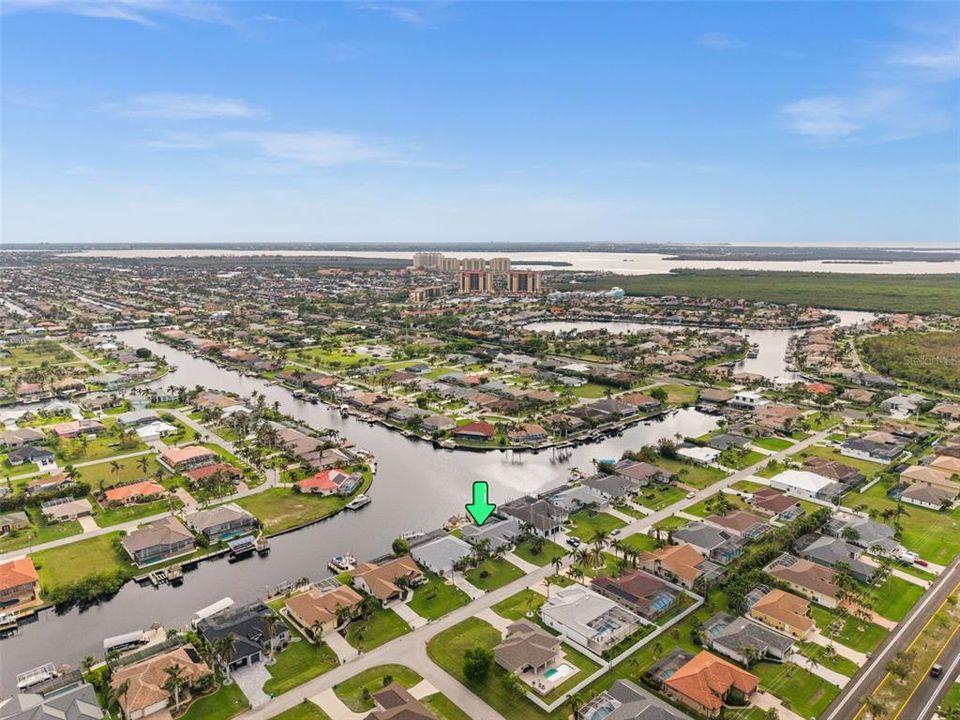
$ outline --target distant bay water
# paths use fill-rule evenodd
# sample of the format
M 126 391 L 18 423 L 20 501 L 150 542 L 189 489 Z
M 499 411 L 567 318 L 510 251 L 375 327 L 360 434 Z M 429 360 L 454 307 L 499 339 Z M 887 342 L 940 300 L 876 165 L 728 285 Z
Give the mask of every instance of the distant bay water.
M 673 269 L 706 269 L 792 271 L 809 271 L 839 273 L 885 274 L 935 274 L 960 273 L 960 260 L 935 262 L 902 261 L 882 262 L 841 262 L 825 260 L 795 261 L 764 261 L 676 260 L 665 254 L 643 253 L 571 252 L 477 252 L 455 251 L 448 254 L 460 257 L 489 257 L 497 255 L 508 255 L 516 267 L 524 267 L 528 263 L 537 263 L 529 267 L 546 270 L 552 268 L 569 271 L 595 271 L 634 275 L 665 273 Z M 410 259 L 413 253 L 406 251 L 266 250 L 257 249 L 241 250 L 212 248 L 154 248 L 94 249 L 60 254 L 68 257 L 137 258 L 194 257 L 245 257 L 268 256 L 310 257 L 352 257 L 394 259 Z M 557 263 L 553 267 L 541 263 Z

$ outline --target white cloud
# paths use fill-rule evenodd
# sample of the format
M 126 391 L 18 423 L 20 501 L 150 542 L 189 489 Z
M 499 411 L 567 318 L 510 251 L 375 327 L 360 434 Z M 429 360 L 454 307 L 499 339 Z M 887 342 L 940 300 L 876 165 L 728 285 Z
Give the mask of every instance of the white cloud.
M 731 34 L 722 32 L 709 32 L 701 35 L 698 39 L 698 44 L 704 47 L 715 50 L 726 50 L 738 48 L 742 45 L 741 41 Z
M 374 3 L 361 4 L 362 9 L 372 12 L 382 13 L 396 20 L 405 24 L 422 27 L 426 25 L 426 20 L 424 16 L 420 11 L 407 7 L 391 3 L 384 4 Z
M 823 139 L 841 139 L 855 136 L 877 141 L 901 140 L 944 130 L 951 124 L 948 115 L 932 106 L 926 97 L 903 87 L 887 87 L 850 95 L 828 95 L 804 98 L 783 106 L 781 110 L 787 129 L 796 134 Z
M 195 2 L 188 0 L 5 0 L 2 4 L 2 12 L 7 14 L 27 12 L 41 12 L 67 14 L 85 17 L 119 20 L 133 23 L 148 27 L 161 27 L 158 18 L 165 16 L 182 18 L 197 21 L 231 26 L 235 24 L 220 3 L 211 1 Z
M 890 63 L 894 65 L 924 71 L 930 73 L 937 78 L 948 79 L 960 77 L 960 42 L 955 42 L 951 45 L 945 45 L 922 47 L 915 46 L 899 49 L 890 56 Z
M 150 93 L 132 97 L 120 102 L 105 104 L 101 109 L 124 116 L 176 120 L 192 120 L 218 118 L 247 118 L 261 113 L 242 100 L 204 95 L 169 93 Z
M 357 135 L 325 131 L 310 131 L 306 132 L 233 132 L 222 134 L 223 141 L 252 144 L 260 154 L 271 158 L 288 161 L 304 166 L 322 167 L 369 162 L 387 163 L 402 162 L 407 154 L 407 150 L 380 140 Z

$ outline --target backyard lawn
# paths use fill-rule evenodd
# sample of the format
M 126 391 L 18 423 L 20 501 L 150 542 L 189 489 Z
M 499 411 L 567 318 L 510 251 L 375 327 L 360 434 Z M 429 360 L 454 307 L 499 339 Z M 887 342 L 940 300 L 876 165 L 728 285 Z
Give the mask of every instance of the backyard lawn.
M 300 685 L 330 670 L 339 664 L 335 653 L 324 643 L 315 644 L 302 639 L 290 643 L 286 649 L 276 655 L 274 664 L 265 666 L 272 677 L 263 686 L 264 691 L 272 695 L 280 694 Z
M 699 466 L 681 460 L 658 457 L 655 464 L 678 476 L 678 481 L 686 485 L 702 489 L 726 477 L 726 473 L 716 468 Z
M 137 439 L 135 435 L 131 438 L 122 442 L 119 437 L 107 431 L 84 445 L 82 441 L 75 439 L 62 441 L 53 447 L 55 454 L 62 465 L 73 463 L 74 464 L 109 458 L 118 455 L 124 455 L 148 450 L 147 445 Z
M 95 514 L 95 521 L 101 527 L 107 527 L 171 511 L 171 506 L 176 509 L 183 507 L 183 503 L 177 498 L 168 499 L 164 498 L 153 502 L 132 504 L 103 510 Z
M 298 705 L 272 717 L 270 720 L 330 720 L 329 716 L 316 705 L 308 700 L 305 700 Z
M 47 524 L 37 508 L 29 508 L 25 511 L 31 521 L 31 526 L 0 537 L 0 553 L 16 550 L 80 534 L 82 530 L 79 522 L 74 521 L 52 524 Z
M 371 696 L 392 682 L 396 682 L 408 689 L 418 684 L 423 679 L 416 671 L 401 665 L 389 664 L 370 668 L 335 686 L 334 691 L 337 697 L 352 711 L 356 713 L 364 713 L 375 707 Z
M 196 700 L 178 720 L 228 720 L 245 711 L 249 708 L 249 703 L 238 685 L 234 684 L 223 686 L 214 693 Z
M 762 662 L 752 666 L 750 671 L 760 678 L 761 688 L 780 698 L 790 710 L 804 718 L 819 717 L 839 692 L 838 688 L 807 670 L 792 663 L 781 664 Z
M 487 591 L 495 590 L 525 575 L 519 568 L 505 560 L 492 558 L 483 561 L 476 567 L 466 572 L 465 576 L 468 582 L 480 589 Z
M 493 611 L 505 618 L 515 621 L 526 617 L 528 612 L 535 614 L 546 600 L 545 596 L 527 588 L 492 606 Z
M 598 399 L 604 397 L 607 392 L 612 388 L 595 383 L 586 383 L 586 384 L 573 388 L 572 393 L 577 397 L 589 399 Z
M 453 703 L 451 700 L 441 693 L 436 693 L 422 699 L 421 702 L 428 707 L 439 720 L 471 720 L 467 714 Z
M 568 535 L 574 536 L 585 542 L 592 542 L 598 530 L 609 534 L 611 530 L 622 528 L 627 524 L 610 514 L 599 512 L 591 514 L 590 510 L 583 510 L 570 516 L 570 520 L 573 527 L 568 531 Z
M 257 517 L 261 522 L 267 534 L 273 534 L 309 523 L 326 517 L 340 510 L 345 505 L 346 500 L 337 496 L 319 497 L 314 495 L 298 493 L 288 488 L 276 487 L 236 500 L 236 502 Z
M 900 541 L 907 549 L 915 552 L 924 559 L 934 563 L 946 565 L 960 552 L 960 507 L 947 512 L 942 512 L 905 504 L 902 508 L 907 512 L 899 517 L 902 528 Z M 886 510 L 896 511 L 897 503 L 885 494 L 890 485 L 885 482 L 879 482 L 863 493 L 850 493 L 843 497 L 843 504 L 855 508 L 862 506 L 872 513 L 881 513 Z M 882 518 L 874 518 L 881 522 Z
M 898 622 L 902 620 L 925 592 L 924 588 L 909 581 L 891 575 L 877 588 L 870 588 L 873 599 L 872 609 L 882 617 Z
M 731 489 L 752 494 L 769 486 L 747 480 L 741 480 L 731 485 Z
M 126 559 L 125 555 L 114 546 L 114 541 L 121 537 L 121 533 L 116 532 L 97 536 L 37 552 L 32 555 L 44 591 L 49 593 L 52 588 L 69 584 L 90 575 L 130 570 L 132 566 Z
M 673 485 L 652 485 L 642 489 L 635 502 L 653 511 L 657 511 L 684 499 L 686 492 L 684 489 Z
M 468 603 L 470 599 L 468 595 L 451 584 L 447 583 L 446 579 L 431 573 L 427 573 L 428 581 L 415 589 L 412 600 L 408 603 L 409 607 L 420 616 L 429 619 L 436 619 Z
M 828 630 L 835 621 L 835 617 L 831 611 L 819 605 L 811 604 L 811 615 L 823 635 L 832 639 L 836 642 L 845 645 L 850 648 L 865 653 L 872 652 L 877 648 L 887 635 L 887 630 L 871 622 L 866 622 L 847 616 L 839 633 L 830 633 Z
M 654 538 L 643 533 L 635 533 L 620 540 L 622 546 L 630 550 L 641 552 L 647 552 L 656 549 L 656 542 Z
M 352 622 L 347 628 L 346 639 L 350 645 L 362 651 L 368 651 L 405 634 L 411 629 L 407 623 L 391 609 L 383 608 L 378 608 L 365 620 L 359 619 Z
M 659 385 L 667 394 L 667 404 L 672 405 L 686 405 L 695 403 L 699 396 L 699 391 L 697 387 L 677 384 L 666 384 L 664 385 Z
M 88 484 L 95 491 L 101 488 L 108 488 L 119 483 L 127 483 L 147 479 L 156 479 L 156 473 L 160 466 L 153 454 L 145 454 L 139 457 L 134 457 L 116 461 L 118 468 L 115 472 L 109 460 L 80 468 L 77 468 L 76 472 L 80 480 Z M 146 460 L 146 470 L 144 470 L 141 459 Z
M 752 442 L 753 445 L 767 450 L 777 452 L 785 450 L 792 446 L 795 442 L 779 437 L 765 437 L 757 439 Z
M 560 546 L 548 540 L 542 539 L 529 539 L 521 542 L 516 545 L 513 552 L 522 559 L 530 563 L 541 567 L 547 565 L 557 558 L 561 558 L 566 555 L 566 551 Z
M 731 510 L 748 510 L 749 506 L 743 499 L 738 496 L 727 493 L 718 493 L 686 508 L 684 512 L 700 517 L 705 517 L 714 514 L 714 509 L 718 500 L 721 495 L 725 498 Z

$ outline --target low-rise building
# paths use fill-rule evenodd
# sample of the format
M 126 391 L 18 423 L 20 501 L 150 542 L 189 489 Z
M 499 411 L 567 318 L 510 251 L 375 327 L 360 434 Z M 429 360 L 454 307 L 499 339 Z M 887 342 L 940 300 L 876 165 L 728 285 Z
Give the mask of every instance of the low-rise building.
M 330 588 L 313 588 L 292 597 L 285 604 L 286 612 L 298 625 L 315 636 L 322 636 L 336 630 L 342 620 L 354 616 L 364 598 L 355 590 L 345 584 Z
M 402 685 L 395 682 L 373 694 L 372 699 L 375 707 L 363 720 L 436 720 L 436 716 L 419 701 L 414 698 Z
M 235 503 L 229 503 L 219 506 L 190 513 L 185 518 L 188 527 L 196 533 L 203 534 L 206 539 L 211 542 L 218 542 L 228 538 L 250 532 L 258 527 L 258 521 L 251 513 Z
M 46 522 L 52 524 L 73 521 L 83 517 L 87 517 L 93 515 L 93 508 L 89 499 L 85 497 L 78 498 L 64 497 L 54 499 L 41 504 L 41 512 Z
M 560 657 L 561 645 L 560 639 L 528 620 L 520 620 L 510 624 L 507 628 L 504 640 L 494 648 L 494 657 L 497 664 L 508 672 L 520 675 L 527 672 L 538 674 L 555 665 Z
M 181 668 L 181 676 L 185 682 L 180 698 L 189 697 L 190 689 L 211 671 L 191 643 L 175 649 L 157 654 L 138 662 L 115 668 L 110 679 L 110 686 L 115 692 L 123 686 L 127 692 L 117 694 L 119 707 L 127 720 L 140 720 L 160 712 L 169 706 L 173 698 L 169 688 L 167 668 L 177 665 Z
M 837 581 L 837 574 L 832 568 L 788 554 L 783 554 L 769 564 L 766 568 L 767 573 L 786 584 L 789 589 L 812 601 L 829 608 L 836 607 L 839 588 Z
M 701 635 L 707 647 L 747 667 L 756 661 L 764 660 L 776 662 L 785 662 L 789 657 L 793 649 L 794 643 L 793 639 L 751 619 L 721 613 L 709 619 L 703 626 Z
M 749 701 L 759 687 L 759 678 L 737 666 L 706 651 L 701 652 L 674 672 L 664 683 L 663 688 L 668 697 L 706 717 L 713 718 L 719 715 L 731 693 L 736 692 Z
M 160 454 L 159 460 L 166 468 L 176 473 L 184 472 L 191 469 L 213 464 L 218 461 L 218 455 L 213 451 L 205 447 L 193 445 L 182 447 L 170 447 Z
M 122 545 L 128 554 L 136 564 L 142 566 L 162 561 L 175 556 L 190 552 L 195 548 L 195 537 L 180 521 L 173 517 L 166 517 L 132 531 L 121 540 Z
M 462 539 L 452 535 L 444 535 L 433 540 L 412 547 L 410 553 L 418 564 L 436 574 L 447 574 L 451 573 L 455 564 L 462 559 L 473 554 L 473 547 Z
M 592 580 L 591 585 L 593 590 L 623 605 L 647 620 L 653 620 L 671 608 L 677 601 L 681 593 L 659 578 L 640 570 L 627 572 L 619 577 L 598 577 Z
M 290 638 L 288 628 L 273 611 L 261 602 L 255 602 L 244 606 L 232 607 L 209 616 L 199 621 L 196 626 L 197 631 L 207 643 L 212 644 L 228 634 L 234 638 L 234 650 L 232 658 L 224 660 L 223 664 L 233 670 L 260 662 L 266 655 L 270 655 L 287 645 Z
M 641 626 L 641 619 L 637 615 L 615 602 L 579 585 L 572 585 L 558 591 L 541 606 L 540 615 L 545 624 L 573 642 L 597 654 L 601 654 L 635 632 Z
M 806 639 L 814 630 L 816 626 L 809 614 L 810 602 L 794 594 L 778 589 L 772 589 L 755 602 L 748 612 L 749 616 L 797 639 Z
M 372 563 L 361 563 L 357 568 L 352 578 L 353 585 L 364 592 L 375 597 L 384 605 L 396 599 L 402 599 L 406 594 L 406 589 L 402 586 L 413 587 L 423 582 L 425 577 L 410 555 L 404 555 L 379 565 Z
M 104 498 L 109 504 L 126 505 L 136 503 L 147 502 L 158 499 L 166 493 L 166 488 L 154 481 L 146 480 L 113 487 L 104 492 Z
M 0 608 L 6 611 L 15 610 L 33 604 L 40 598 L 40 584 L 37 572 L 31 559 L 27 557 L 0 563 Z

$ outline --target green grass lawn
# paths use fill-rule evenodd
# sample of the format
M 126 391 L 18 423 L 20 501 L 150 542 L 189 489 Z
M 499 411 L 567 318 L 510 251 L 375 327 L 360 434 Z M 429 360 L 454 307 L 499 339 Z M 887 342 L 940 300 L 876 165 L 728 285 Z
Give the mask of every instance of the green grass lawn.
M 423 698 L 421 702 L 428 707 L 439 720 L 471 720 L 467 714 L 453 703 L 451 700 L 441 693 L 436 693 Z
M 39 468 L 35 463 L 27 462 L 15 466 L 10 463 L 7 458 L 7 454 L 0 454 L 0 468 L 5 476 L 9 476 L 14 477 L 38 472 Z
M 686 519 L 675 515 L 672 515 L 658 522 L 653 525 L 654 528 L 667 531 L 681 528 L 686 526 L 690 522 Z
M 120 537 L 121 533 L 117 532 L 89 538 L 34 553 L 32 557 L 40 578 L 41 586 L 45 591 L 77 581 L 89 575 L 131 570 L 132 565 L 114 545 L 114 540 Z
M 263 685 L 263 690 L 272 695 L 281 694 L 310 680 L 330 670 L 339 664 L 335 653 L 324 643 L 314 644 L 301 639 L 297 642 L 293 642 L 284 650 L 276 655 L 275 663 L 266 666 L 272 678 Z
M 470 599 L 468 595 L 442 578 L 432 573 L 427 573 L 428 581 L 415 589 L 412 600 L 408 603 L 410 608 L 420 616 L 429 619 L 436 619 L 468 603 Z
M 123 442 L 115 435 L 107 431 L 91 441 L 84 447 L 81 441 L 76 439 L 61 441 L 58 446 L 54 446 L 54 451 L 61 465 L 72 464 L 97 460 L 107 460 L 114 456 L 144 451 L 148 449 L 147 445 L 134 437 Z
M 747 450 L 728 448 L 717 459 L 717 463 L 725 467 L 739 470 L 744 469 L 762 461 L 766 456 L 754 450 Z
M 31 525 L 27 528 L 0 537 L 0 553 L 16 550 L 80 534 L 82 530 L 79 522 L 73 521 L 55 524 L 46 524 L 38 508 L 29 508 L 25 511 L 31 521 Z
M 550 563 L 556 558 L 561 558 L 566 555 L 566 551 L 560 546 L 548 540 L 543 539 L 533 540 L 528 539 L 521 542 L 516 545 L 513 552 L 522 559 L 530 563 L 541 567 Z M 539 548 L 539 552 L 533 551 Z
M 796 647 L 803 656 L 812 659 L 819 664 L 842 674 L 848 677 L 852 677 L 859 669 L 858 665 L 849 659 L 838 654 L 829 659 L 825 655 L 821 646 L 811 642 L 800 641 L 796 643 Z
M 249 704 L 238 685 L 234 684 L 224 685 L 216 692 L 196 700 L 180 718 L 180 720 L 228 720 L 245 711 L 249 708 Z
M 942 512 L 904 504 L 903 508 L 907 511 L 899 518 L 902 528 L 900 541 L 907 549 L 915 552 L 926 560 L 939 564 L 947 565 L 960 551 L 960 507 L 947 512 Z M 862 506 L 868 511 L 879 513 L 885 510 L 896 510 L 897 503 L 885 495 L 890 483 L 880 481 L 863 493 L 850 493 L 843 497 L 843 503 L 849 507 L 858 508 Z
M 687 491 L 679 487 L 672 485 L 653 485 L 642 489 L 635 502 L 651 510 L 656 511 L 667 507 L 681 500 L 685 497 Z
M 677 384 L 666 384 L 657 386 L 667 392 L 667 405 L 681 405 L 692 404 L 696 402 L 699 396 L 699 388 L 692 386 Z
M 752 444 L 758 447 L 768 450 L 777 452 L 785 450 L 792 446 L 795 442 L 779 437 L 764 437 L 753 441 Z
M 101 527 L 107 527 L 171 511 L 171 501 L 166 498 L 147 503 L 140 503 L 103 510 L 95 515 L 95 521 Z M 177 498 L 172 498 L 173 508 L 181 508 L 184 504 Z
M 834 622 L 834 615 L 829 609 L 812 603 L 811 608 L 811 615 L 823 635 L 832 639 L 836 642 L 858 651 L 866 653 L 874 651 L 888 634 L 887 630 L 871 622 L 864 622 L 851 617 L 847 618 L 839 632 L 834 634 L 829 633 L 828 630 Z
M 416 671 L 401 665 L 389 664 L 370 668 L 335 686 L 334 691 L 337 697 L 352 711 L 356 713 L 364 713 L 375 707 L 371 696 L 392 682 L 396 682 L 408 689 L 418 684 L 423 678 Z
M 276 487 L 236 500 L 236 502 L 257 517 L 261 522 L 267 535 L 303 525 L 326 517 L 340 510 L 346 503 L 345 499 L 335 496 L 322 497 L 296 492 L 289 488 Z
M 701 489 L 705 488 L 726 477 L 726 473 L 716 468 L 699 466 L 681 460 L 658 457 L 655 464 L 678 476 L 678 481 L 686 485 Z
M 600 512 L 592 514 L 587 509 L 570 515 L 571 527 L 567 534 L 586 542 L 592 542 L 597 532 L 601 531 L 609 534 L 612 530 L 621 528 L 627 525 L 622 520 L 606 513 Z
M 909 581 L 891 575 L 878 588 L 871 588 L 870 594 L 873 598 L 872 608 L 882 617 L 898 622 L 902 620 L 923 594 L 926 589 Z
M 730 489 L 750 493 L 752 494 L 769 486 L 747 480 L 740 480 L 732 485 Z
M 405 634 L 411 629 L 407 623 L 391 609 L 379 608 L 366 620 L 354 620 L 348 627 L 346 635 L 347 643 L 361 651 L 368 651 Z
M 273 716 L 268 720 L 330 720 L 329 716 L 315 704 L 307 700 L 305 700 L 298 705 L 288 710 Z
M 535 615 L 546 600 L 545 596 L 527 588 L 492 606 L 493 611 L 507 619 L 515 621 L 527 617 L 527 612 Z
M 88 484 L 95 491 L 101 488 L 108 488 L 120 483 L 126 483 L 148 479 L 152 480 L 156 478 L 156 472 L 161 468 L 154 455 L 145 453 L 142 457 L 135 457 L 116 461 L 119 467 L 116 474 L 112 468 L 110 460 L 76 469 L 80 480 Z M 146 459 L 146 471 L 142 467 L 141 458 Z
M 503 559 L 488 559 L 465 573 L 466 580 L 477 588 L 487 591 L 495 590 L 523 576 L 523 572 L 514 565 Z
M 709 508 L 713 507 L 720 493 L 714 495 L 686 508 L 686 513 L 700 517 L 706 517 L 715 513 Z M 735 495 L 724 493 L 724 496 L 733 510 L 748 510 L 749 506 L 743 499 Z
M 595 383 L 586 383 L 586 384 L 573 388 L 572 392 L 576 397 L 588 399 L 598 399 L 604 397 L 607 392 L 615 390 L 613 388 Z
M 654 538 L 643 533 L 635 533 L 619 540 L 622 546 L 631 550 L 642 552 L 653 551 L 656 547 L 656 542 Z
M 782 700 L 788 708 L 802 717 L 819 717 L 833 699 L 839 692 L 838 688 L 807 670 L 792 663 L 781 664 L 762 662 L 752 666 L 750 671 L 760 678 L 761 687 Z

